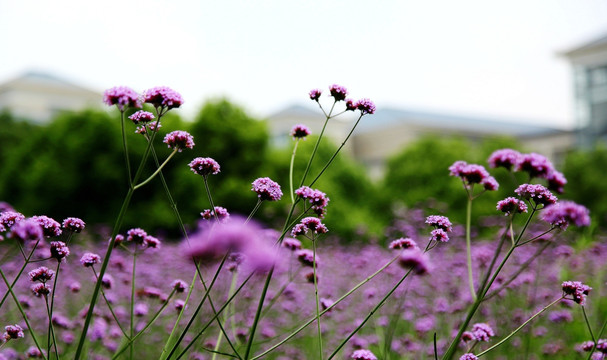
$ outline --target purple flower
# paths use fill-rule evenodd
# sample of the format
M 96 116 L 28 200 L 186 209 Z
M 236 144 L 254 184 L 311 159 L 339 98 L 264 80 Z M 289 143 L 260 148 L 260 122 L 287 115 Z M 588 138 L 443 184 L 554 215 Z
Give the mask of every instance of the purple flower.
M 312 217 L 307 217 L 301 220 L 301 224 L 307 228 L 313 231 L 317 234 L 323 234 L 327 232 L 329 232 L 328 231 L 327 227 L 323 224 L 321 222 L 318 218 Z
M 589 210 L 585 207 L 574 202 L 564 200 L 566 201 L 560 201 L 553 205 L 547 206 L 542 213 L 542 220 L 547 222 L 564 230 L 568 227 L 569 224 L 573 224 L 579 227 L 586 227 L 590 225 L 590 221 Z
M 377 358 L 371 351 L 364 349 L 360 349 L 362 350 L 355 350 L 351 356 L 351 359 L 358 360 L 377 360 Z
M 129 118 L 136 126 L 140 123 L 147 123 L 155 119 L 155 116 L 151 113 L 146 111 L 140 110 L 129 116 Z
M 309 134 L 310 136 L 311 132 L 309 128 L 305 125 L 301 124 L 296 124 L 298 125 L 294 125 L 290 132 L 290 134 L 293 138 L 294 139 L 305 139 Z
M 488 162 L 491 168 L 503 167 L 510 171 L 516 164 L 521 154 L 517 151 L 510 149 L 501 149 L 497 150 L 490 155 Z
M 556 193 L 561 194 L 564 192 L 564 187 L 567 183 L 567 181 L 563 174 L 555 170 L 553 170 L 547 175 L 546 179 L 548 183 L 548 189 L 549 189 L 556 192 Z
M 177 92 L 166 86 L 161 86 L 146 90 L 143 95 L 143 99 L 145 103 L 149 103 L 156 107 L 161 107 L 166 108 L 169 110 L 173 108 L 178 108 L 183 104 L 183 100 L 181 95 Z
M 318 266 L 319 260 L 318 255 L 314 256 L 314 252 L 312 250 L 306 249 L 302 249 L 295 252 L 296 255 L 298 259 L 302 264 L 302 265 L 312 267 L 314 266 L 314 262 L 316 262 L 316 266 Z
M 42 228 L 36 220 L 30 218 L 18 222 L 12 226 L 11 231 L 9 237 L 23 241 L 38 241 L 43 239 L 44 233 Z
M 300 241 L 296 239 L 292 238 L 285 238 L 282 243 L 282 246 L 293 251 L 298 250 L 300 250 L 302 245 Z
M 357 109 L 358 103 L 352 99 L 346 99 L 345 103 L 346 105 L 346 110 L 349 111 L 353 111 Z
M 43 283 L 47 281 L 51 280 L 55 273 L 51 270 L 45 267 L 39 267 L 29 272 L 28 275 L 30 279 L 30 281 L 34 282 L 38 281 Z
M 69 247 L 63 242 L 59 241 L 55 241 L 50 243 L 50 256 L 60 262 L 64 261 L 65 259 L 70 253 Z
M 144 303 L 136 303 L 134 307 L 134 315 L 138 317 L 140 317 L 144 316 L 148 314 L 148 306 Z
M 451 232 L 452 230 L 452 224 L 448 218 L 444 216 L 436 215 L 431 215 L 426 218 L 425 223 L 438 229 L 441 229 L 447 232 Z
M 87 252 L 81 257 L 80 262 L 83 266 L 87 267 L 91 267 L 101 261 L 101 259 L 99 255 L 93 253 Z
M 503 200 L 498 201 L 497 206 L 497 210 L 504 212 L 506 216 L 507 216 L 513 213 L 526 213 L 528 210 L 527 205 L 522 201 L 516 198 L 512 197 L 508 197 Z
M 153 236 L 149 235 L 147 235 L 144 239 L 143 243 L 142 245 L 146 248 L 150 248 L 159 249 L 161 244 L 160 240 Z
M 313 189 L 307 186 L 303 186 L 296 190 L 295 189 L 295 194 L 300 198 L 304 200 L 308 200 L 311 205 L 312 203 L 312 209 L 320 218 L 324 218 L 326 211 L 326 207 L 330 199 L 326 195 L 325 193 L 319 190 Z
M 202 210 L 204 211 L 199 214 L 201 215 L 203 219 L 208 220 L 212 219 L 216 215 L 218 220 L 223 221 L 227 220 L 230 216 L 228 211 L 224 208 L 219 206 L 215 206 L 213 211 L 209 209 Z
M 280 185 L 267 177 L 263 177 L 255 180 L 252 184 L 252 188 L 251 190 L 258 194 L 258 198 L 262 201 L 266 200 L 273 201 L 279 201 L 283 194 Z
M 367 99 L 362 99 L 357 102 L 357 109 L 360 110 L 362 115 L 369 114 L 374 114 L 376 107 L 374 103 L 371 100 Z
M 170 133 L 166 135 L 163 141 L 169 148 L 178 150 L 180 152 L 186 148 L 193 149 L 194 145 L 193 136 L 188 133 L 189 132 L 177 130 Z
M 178 293 L 183 293 L 186 289 L 188 286 L 188 284 L 182 280 L 175 280 L 171 285 L 172 288 Z
M 145 239 L 148 235 L 147 232 L 140 228 L 134 228 L 127 231 L 127 241 L 132 242 L 134 242 L 138 244 L 144 244 Z
M 474 336 L 477 341 L 483 341 L 487 342 L 490 338 L 495 336 L 495 334 L 491 326 L 485 323 L 475 323 L 472 328 L 472 332 Z
M 31 288 L 33 294 L 37 297 L 45 296 L 49 294 L 51 290 L 51 288 L 44 283 L 40 283 L 33 285 Z
M 61 226 L 58 222 L 51 218 L 47 216 L 41 215 L 43 216 L 36 216 L 32 217 L 42 228 L 45 237 L 49 238 L 61 235 L 62 231 Z
M 495 178 L 491 176 L 489 176 L 482 180 L 480 184 L 483 185 L 484 189 L 490 191 L 495 191 L 499 188 L 499 184 Z
M 465 353 L 467 354 L 463 354 L 459 359 L 460 360 L 478 360 L 478 357 L 471 353 Z
M 551 162 L 544 156 L 536 153 L 532 153 L 528 154 L 521 154 L 518 159 L 515 169 L 517 171 L 523 171 L 528 172 L 531 178 L 536 177 L 545 178 L 549 173 L 553 171 L 553 166 Z
M 102 286 L 106 289 L 111 289 L 113 284 L 113 278 L 112 276 L 108 274 L 104 274 L 104 275 L 101 282 Z
M 414 248 L 403 251 L 399 259 L 399 264 L 406 269 L 411 268 L 414 273 L 421 275 L 425 274 L 429 272 L 429 266 L 427 256 L 418 249 Z
M 24 334 L 23 330 L 19 325 L 15 324 L 16 325 L 11 325 L 5 326 L 5 333 L 7 336 L 7 340 L 10 339 L 14 339 L 23 338 Z
M 417 248 L 417 245 L 415 241 L 409 238 L 401 238 L 394 240 L 389 244 L 389 248 L 392 249 L 412 249 Z
M 137 127 L 135 131 L 135 133 L 144 135 L 148 133 L 147 132 L 148 128 L 151 132 L 158 132 L 158 131 L 162 126 L 163 125 L 158 122 L 151 122 L 146 125 L 145 124 Z
M 0 232 L 6 231 L 6 230 L 11 228 L 14 224 L 25 219 L 24 215 L 18 212 L 12 211 L 5 211 L 0 214 Z
M 565 295 L 570 295 L 571 297 L 570 299 L 577 303 L 581 305 L 585 305 L 586 297 L 592 289 L 592 288 L 578 281 L 566 281 L 562 283 L 562 290 Z
M 431 231 L 431 234 L 430 241 L 443 242 L 448 242 L 449 240 L 448 234 L 444 230 L 439 228 L 440 229 L 435 229 Z
M 456 161 L 453 165 L 449 167 L 450 175 L 460 177 L 468 187 L 477 183 L 482 185 L 487 190 L 496 190 L 500 186 L 497 182 L 486 170 L 483 166 L 475 164 L 469 164 L 464 161 Z
M 311 100 L 318 101 L 322 93 L 323 92 L 319 89 L 314 89 L 309 92 L 309 96 Z
M 527 200 L 532 199 L 536 205 L 543 204 L 541 205 L 545 206 L 556 203 L 558 199 L 546 188 L 544 186 L 537 184 L 521 184 L 515 191 L 520 197 Z
M 291 232 L 291 236 L 295 237 L 297 236 L 306 235 L 308 231 L 308 229 L 304 224 L 300 223 L 297 223 L 293 228 Z
M 85 227 L 85 222 L 82 220 L 78 218 L 73 217 L 69 217 L 65 219 L 64 219 L 62 224 L 62 228 L 67 231 L 70 231 L 76 233 L 80 233 Z
M 334 101 L 344 101 L 348 93 L 346 88 L 342 86 L 334 84 L 329 87 L 329 88 L 331 96 L 336 100 Z
M 220 166 L 215 160 L 211 158 L 206 158 L 198 157 L 194 159 L 189 163 L 190 169 L 195 173 L 202 176 L 207 176 L 210 174 L 214 175 L 220 173 Z
M 103 102 L 109 106 L 116 105 L 120 111 L 124 111 L 126 107 L 133 107 L 140 108 L 141 104 L 139 95 L 132 89 L 128 87 L 122 86 L 117 86 L 119 87 L 114 87 L 107 90 L 104 93 Z

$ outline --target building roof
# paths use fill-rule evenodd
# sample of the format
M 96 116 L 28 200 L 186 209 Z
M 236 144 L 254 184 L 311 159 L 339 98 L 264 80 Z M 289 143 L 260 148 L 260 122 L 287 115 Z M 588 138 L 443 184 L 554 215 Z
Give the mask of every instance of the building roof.
M 562 51 L 562 55 L 569 57 L 601 49 L 607 49 L 607 33 L 606 33 L 600 37 L 594 39 L 576 47 L 563 52 Z
M 84 93 L 95 96 L 99 96 L 99 92 L 89 89 L 53 75 L 47 73 L 35 71 L 28 71 L 17 77 L 0 84 L 0 92 L 19 87 L 28 86 L 51 88 L 56 89 L 60 89 L 82 93 Z

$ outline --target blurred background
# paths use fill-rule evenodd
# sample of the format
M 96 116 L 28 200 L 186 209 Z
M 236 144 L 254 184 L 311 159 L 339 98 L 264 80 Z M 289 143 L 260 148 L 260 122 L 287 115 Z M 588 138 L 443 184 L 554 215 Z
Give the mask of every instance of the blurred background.
M 318 135 L 324 118 L 306 93 L 316 87 L 328 92 L 329 84 L 346 85 L 354 99 L 370 98 L 377 104 L 377 114 L 365 117 L 337 162 L 317 186 L 331 197 L 326 223 L 343 241 L 383 238 L 385 228 L 405 209 L 417 207 L 461 221 L 465 198 L 460 183 L 448 176 L 447 167 L 458 159 L 485 164 L 489 153 L 505 146 L 547 155 L 570 181 L 563 197 L 589 206 L 598 229 L 607 217 L 607 182 L 604 178 L 607 152 L 607 2 L 598 0 L 489 3 L 481 0 L 416 2 L 314 1 L 295 3 L 280 1 L 107 1 L 102 4 L 68 0 L 16 2 L 0 0 L 0 156 L 0 198 L 27 215 L 45 214 L 59 219 L 75 215 L 92 224 L 112 224 L 126 190 L 118 113 L 102 105 L 102 90 L 122 84 L 140 92 L 154 86 L 167 85 L 184 95 L 185 106 L 171 112 L 162 125 L 165 133 L 179 128 L 192 132 L 197 146 L 177 156 L 164 171 L 186 222 L 194 224 L 203 208 L 209 208 L 200 179 L 189 172 L 186 165 L 195 156 L 211 156 L 223 166 L 221 174 L 210 179 L 217 204 L 234 213 L 248 213 L 257 201 L 249 186 L 256 177 L 269 176 L 287 188 L 289 158 L 293 144 L 287 133 L 295 123 L 305 123 Z M 177 228 L 161 185 L 155 182 L 136 194 L 125 225 L 176 234 Z M 346 114 L 328 125 L 328 138 L 315 165 L 317 172 L 350 130 L 354 119 Z M 479 198 L 478 213 L 494 216 L 495 202 L 511 194 L 512 188 L 504 185 L 499 192 Z M 288 202 L 266 205 L 260 215 L 268 224 L 279 224 Z M 133 132 L 129 139 L 131 158 L 136 161 L 146 142 Z M 300 146 L 298 169 L 305 167 L 304 157 L 314 143 L 313 138 Z M 156 145 L 161 158 L 170 152 L 163 144 Z M 508 183 L 506 174 L 494 172 L 499 182 Z

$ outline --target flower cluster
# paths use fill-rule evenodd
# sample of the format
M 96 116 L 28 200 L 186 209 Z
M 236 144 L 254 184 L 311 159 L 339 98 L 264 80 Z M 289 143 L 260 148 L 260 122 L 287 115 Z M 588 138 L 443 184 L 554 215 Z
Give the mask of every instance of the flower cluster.
M 151 113 L 146 111 L 140 110 L 129 116 L 129 118 L 136 126 L 140 123 L 144 123 L 145 124 L 155 119 L 155 116 Z
M 459 359 L 460 360 L 478 360 L 478 357 L 471 353 L 465 353 L 467 354 L 463 354 Z
M 158 132 L 158 131 L 162 126 L 163 125 L 158 122 L 149 122 L 151 123 L 141 125 L 136 128 L 135 133 L 143 135 L 147 135 L 147 131 L 148 129 L 152 132 Z
M 5 331 L 2 337 L 5 341 L 12 339 L 24 338 L 24 333 L 22 328 L 19 325 L 15 324 L 16 325 L 11 325 L 5 326 Z
M 345 87 L 335 84 L 334 84 L 329 87 L 330 94 L 334 99 L 336 102 L 345 100 L 346 97 L 348 93 L 347 89 Z
M 358 360 L 377 360 L 377 357 L 369 350 L 364 349 L 360 349 L 353 352 L 352 356 L 351 354 L 351 359 Z
M 439 242 L 448 242 L 449 240 L 448 233 L 452 231 L 452 224 L 448 218 L 444 216 L 436 215 L 432 215 L 427 217 L 425 223 L 431 226 L 435 227 L 435 229 L 431 231 L 431 236 L 430 240 L 433 240 Z
M 421 275 L 429 273 L 430 271 L 429 261 L 426 255 L 418 248 L 411 248 L 403 251 L 398 260 L 399 264 L 404 268 L 408 269 L 410 268 L 415 274 Z
M 169 148 L 178 150 L 180 152 L 186 148 L 193 149 L 194 143 L 193 136 L 187 132 L 178 130 L 170 133 L 166 135 L 163 141 Z
M 572 300 L 577 303 L 581 305 L 585 305 L 585 301 L 587 296 L 592 289 L 591 287 L 582 283 L 578 281 L 566 281 L 562 283 L 562 288 L 564 295 L 570 295 Z
M 301 124 L 296 124 L 298 125 L 294 125 L 289 134 L 293 137 L 294 141 L 296 139 L 305 139 L 309 134 L 310 136 L 311 132 L 309 128 L 305 125 Z
M 119 86 L 108 89 L 104 93 L 103 101 L 106 105 L 111 106 L 116 105 L 120 111 L 124 111 L 128 107 L 132 107 L 141 108 L 141 103 L 139 95 L 132 89 L 128 87 L 123 86 Z
M 201 215 L 203 219 L 208 220 L 213 219 L 216 215 L 218 220 L 223 221 L 227 220 L 230 216 L 228 211 L 224 207 L 216 206 L 215 205 L 214 210 L 208 209 L 203 210 L 200 214 Z
M 204 177 L 208 176 L 210 174 L 214 175 L 220 173 L 220 166 L 215 160 L 211 158 L 206 158 L 198 157 L 194 159 L 189 163 L 190 170 L 195 173 Z
M 532 199 L 536 205 L 541 205 L 545 206 L 557 203 L 557 197 L 552 194 L 548 189 L 543 186 L 539 184 L 521 184 L 515 191 L 520 197 L 526 200 Z
M 32 217 L 42 228 L 45 237 L 49 238 L 58 236 L 62 234 L 61 226 L 58 222 L 51 218 L 47 216 L 41 215 L 43 216 L 36 216 Z
M 464 161 L 456 161 L 453 165 L 449 167 L 450 175 L 460 177 L 466 186 L 470 187 L 475 184 L 479 184 L 483 186 L 485 190 L 489 190 L 493 191 L 498 189 L 499 185 L 495 179 L 495 178 L 490 175 L 483 166 L 475 164 L 469 164 Z
M 38 241 L 44 238 L 44 233 L 42 227 L 39 222 L 32 218 L 17 222 L 17 223 L 11 227 L 11 232 L 9 237 L 17 239 L 23 241 Z
M 307 186 L 303 186 L 296 190 L 295 189 L 295 194 L 300 198 L 304 200 L 308 200 L 311 205 L 312 203 L 312 210 L 322 219 L 326 213 L 326 207 L 330 199 L 326 195 L 325 193 L 321 191 L 316 189 L 312 189 Z
M 34 282 L 38 281 L 44 283 L 52 279 L 55 273 L 51 270 L 46 267 L 39 267 L 29 272 L 28 275 L 30 279 L 30 281 Z
M 518 151 L 510 149 L 501 149 L 492 153 L 489 158 L 488 162 L 491 168 L 495 168 L 502 167 L 510 170 L 517 164 L 518 160 L 521 155 Z
M 93 253 L 87 252 L 81 257 L 80 262 L 84 267 L 91 267 L 96 264 L 97 264 L 101 261 L 101 257 L 98 255 Z
M 0 232 L 3 232 L 10 228 L 16 223 L 25 219 L 25 217 L 23 214 L 13 211 L 5 211 L 0 214 Z
M 312 250 L 306 249 L 303 249 L 296 251 L 295 255 L 296 255 L 299 261 L 305 266 L 313 267 L 315 262 L 317 267 L 319 262 L 320 261 L 318 255 L 314 256 L 314 252 Z
M 69 247 L 63 242 L 59 241 L 55 241 L 50 243 L 50 256 L 60 262 L 64 261 L 65 259 L 70 253 Z
M 560 201 L 555 204 L 546 207 L 542 213 L 542 219 L 552 225 L 560 228 L 564 230 L 571 224 L 573 224 L 579 227 L 586 227 L 590 225 L 590 220 L 589 211 L 587 208 L 572 201 Z
M 323 92 L 319 89 L 314 89 L 310 91 L 309 94 L 310 99 L 314 101 L 318 101 L 322 93 Z
M 495 336 L 495 333 L 491 326 L 485 323 L 477 323 L 473 325 L 472 330 L 472 336 L 473 334 L 475 340 L 480 341 L 484 341 L 486 342 L 490 340 L 490 338 Z
M 526 213 L 528 210 L 527 205 L 522 201 L 516 198 L 512 197 L 508 197 L 503 200 L 498 201 L 496 208 L 500 211 L 505 213 L 506 216 L 510 215 L 514 213 Z
M 300 223 L 296 224 L 293 228 L 291 232 L 292 237 L 293 236 L 306 235 L 309 229 L 316 234 L 323 234 L 328 232 L 327 227 L 323 224 L 321 222 L 318 218 L 314 217 L 307 217 L 302 219 Z
M 280 185 L 267 177 L 255 179 L 252 184 L 252 190 L 257 194 L 260 201 L 268 200 L 269 201 L 279 201 L 283 194 Z
M 394 240 L 389 244 L 389 248 L 394 250 L 395 249 L 413 249 L 418 247 L 415 241 L 409 238 L 401 238 Z
M 181 95 L 177 92 L 166 86 L 161 86 L 146 90 L 143 95 L 143 99 L 145 103 L 149 103 L 156 107 L 160 107 L 168 109 L 177 108 L 183 104 L 183 100 Z
M 69 217 L 63 220 L 62 227 L 63 229 L 74 233 L 80 233 L 85 227 L 85 222 L 82 220 L 78 218 L 73 217 Z

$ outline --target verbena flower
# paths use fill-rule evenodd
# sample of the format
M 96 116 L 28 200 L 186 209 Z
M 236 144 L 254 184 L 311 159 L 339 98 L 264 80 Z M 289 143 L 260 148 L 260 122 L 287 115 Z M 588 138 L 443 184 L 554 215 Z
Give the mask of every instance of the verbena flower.
M 416 248 L 408 249 L 403 251 L 398 260 L 400 265 L 407 269 L 411 268 L 414 273 L 421 275 L 428 273 L 430 269 L 428 260 L 426 255 L 420 250 Z
M 308 231 L 308 229 L 304 224 L 300 223 L 297 223 L 293 228 L 291 232 L 291 236 L 295 237 L 297 236 L 306 235 Z
M 136 128 L 135 133 L 144 135 L 147 134 L 148 130 L 152 132 L 158 132 L 158 131 L 162 126 L 162 124 L 158 122 L 149 122 L 151 123 L 141 125 Z
M 472 333 L 477 341 L 484 341 L 486 342 L 490 340 L 490 338 L 495 336 L 495 333 L 491 326 L 486 323 L 477 323 L 472 326 Z
M 499 186 L 497 182 L 486 170 L 483 166 L 475 164 L 469 164 L 464 161 L 457 161 L 449 167 L 450 175 L 460 177 L 466 186 L 471 186 L 474 184 L 481 184 L 487 190 L 497 190 Z
M 416 248 L 418 247 L 415 241 L 409 238 L 401 238 L 394 240 L 389 244 L 389 248 L 392 249 L 411 249 Z
M 153 236 L 149 235 L 147 235 L 144 239 L 143 243 L 142 245 L 146 248 L 150 248 L 159 249 L 161 245 L 161 243 L 159 239 Z
M 257 193 L 259 199 L 262 201 L 266 200 L 271 201 L 279 201 L 283 194 L 281 188 L 279 184 L 267 177 L 262 177 L 264 178 L 259 178 L 253 181 L 251 190 Z
M 323 92 L 319 89 L 314 89 L 309 92 L 309 96 L 311 100 L 318 101 L 322 93 Z
M 223 221 L 227 220 L 230 216 L 228 211 L 224 208 L 219 206 L 215 206 L 214 211 L 210 209 L 206 209 L 201 212 L 200 215 L 201 215 L 203 219 L 208 220 L 213 219 L 216 214 L 218 220 Z
M 147 123 L 155 119 L 155 116 L 150 112 L 140 110 L 129 116 L 129 118 L 136 126 L 140 123 Z
M 536 153 L 531 153 L 529 154 L 521 154 L 518 158 L 515 168 L 516 171 L 523 171 L 528 173 L 532 178 L 535 177 L 544 178 L 553 170 L 553 166 L 551 162 L 544 156 Z
M 100 256 L 96 254 L 88 252 L 81 257 L 80 262 L 83 266 L 87 267 L 91 267 L 96 264 L 98 264 L 101 260 Z
M 311 132 L 309 128 L 305 125 L 301 124 L 298 124 L 294 125 L 290 132 L 290 134 L 293 138 L 294 139 L 304 139 L 311 134 Z
M 448 218 L 444 216 L 436 215 L 431 215 L 426 218 L 425 223 L 438 229 L 441 229 L 447 232 L 451 232 L 452 230 L 452 224 Z
M 149 103 L 156 107 L 161 107 L 169 109 L 178 108 L 184 103 L 183 99 L 181 95 L 177 92 L 166 86 L 159 87 L 155 87 L 147 90 L 143 93 L 143 99 L 145 103 Z
M 496 205 L 497 210 L 501 211 L 505 213 L 505 215 L 510 215 L 513 213 L 526 213 L 528 210 L 527 205 L 522 201 L 516 198 L 512 197 L 508 197 L 503 200 L 498 201 L 497 206 Z
M 5 326 L 5 338 L 6 340 L 13 339 L 23 338 L 24 334 L 23 330 L 19 325 L 15 324 L 16 325 L 11 325 Z
M 352 100 L 354 99 L 347 99 L 345 100 L 346 110 L 349 111 L 353 111 L 357 109 L 358 103 L 359 102 Z
M 43 216 L 36 216 L 32 217 L 42 228 L 45 237 L 49 238 L 58 236 L 62 234 L 61 226 L 58 222 L 51 218 L 47 216 L 41 215 Z
M 442 242 L 447 242 L 450 240 L 448 235 L 447 232 L 442 229 L 438 228 L 440 229 L 435 229 L 431 231 L 431 235 L 430 239 L 431 241 Z
M 39 297 L 45 296 L 49 294 L 51 291 L 51 289 L 47 284 L 43 283 L 37 283 L 39 284 L 32 285 L 31 290 L 34 295 L 34 296 Z
M 336 101 L 344 101 L 348 93 L 346 88 L 342 86 L 334 84 L 329 87 L 330 93 L 330 94 L 335 100 Z
M 194 159 L 189 163 L 190 169 L 195 173 L 202 176 L 207 176 L 210 174 L 216 175 L 220 172 L 220 167 L 218 163 L 213 159 L 208 157 L 206 158 L 198 157 Z
M 128 107 L 133 107 L 140 108 L 141 104 L 139 94 L 132 89 L 128 87 L 123 86 L 119 86 L 108 89 L 104 93 L 103 100 L 106 105 L 111 106 L 116 105 L 120 111 L 124 111 Z
M 369 350 L 364 349 L 360 349 L 353 352 L 352 356 L 351 354 L 351 359 L 358 360 L 377 360 L 377 357 Z
M 288 249 L 293 251 L 298 250 L 302 248 L 302 245 L 300 241 L 296 239 L 292 238 L 285 238 L 282 243 L 282 246 Z
M 371 100 L 367 99 L 362 99 L 357 102 L 357 109 L 360 110 L 362 115 L 369 114 L 374 114 L 376 107 L 374 103 Z
M 319 259 L 318 255 L 314 256 L 314 252 L 312 250 L 306 249 L 303 249 L 296 251 L 296 255 L 298 259 L 302 264 L 302 265 L 312 267 L 314 266 L 314 262 L 316 262 L 316 266 L 318 267 Z
M 536 205 L 542 204 L 544 206 L 555 204 L 558 200 L 548 189 L 541 185 L 537 184 L 521 184 L 515 191 L 520 197 L 526 200 L 532 199 Z
M 567 181 L 563 174 L 555 170 L 552 170 L 546 177 L 546 179 L 548 183 L 548 189 L 554 191 L 559 194 L 562 194 L 564 191 L 564 187 L 567 183 Z
M 517 151 L 512 149 L 501 149 L 493 152 L 488 158 L 488 162 L 491 168 L 502 167 L 510 171 L 516 164 L 521 154 Z
M 323 234 L 328 232 L 328 231 L 327 227 L 323 224 L 321 222 L 318 218 L 312 217 L 307 217 L 301 220 L 301 224 L 310 230 L 317 234 Z
M 178 293 L 182 293 L 187 289 L 188 285 L 185 281 L 179 279 L 172 282 L 171 287 Z
M 52 279 L 54 275 L 55 274 L 53 270 L 51 270 L 46 267 L 42 266 L 31 271 L 28 274 L 30 281 L 34 282 L 38 281 L 43 283 Z
M 184 148 L 193 149 L 194 145 L 194 141 L 192 135 L 185 131 L 178 130 L 170 133 L 166 135 L 163 141 L 168 147 L 172 149 L 177 149 L 180 153 Z
M 590 220 L 589 211 L 587 208 L 572 201 L 565 201 L 560 201 L 555 204 L 548 206 L 543 210 L 541 218 L 545 221 L 564 230 L 571 224 L 581 227 L 586 227 L 590 225 Z
M 463 354 L 459 359 L 460 360 L 478 360 L 478 357 L 476 356 L 472 353 L 465 353 L 467 354 Z
M 145 239 L 148 235 L 146 231 L 140 228 L 134 228 L 127 231 L 127 241 L 132 242 L 134 242 L 138 244 L 143 244 L 145 240 Z
M 38 241 L 43 239 L 44 235 L 43 230 L 38 221 L 34 219 L 30 218 L 18 222 L 12 226 L 11 231 L 9 237 L 15 239 L 23 241 Z
M 587 296 L 592 289 L 591 287 L 582 283 L 578 281 L 566 281 L 562 283 L 562 289 L 564 294 L 571 296 L 571 300 L 581 305 L 585 305 L 585 301 Z
M 25 219 L 24 215 L 18 212 L 12 211 L 5 211 L 0 214 L 0 233 L 9 229 L 16 223 Z
M 62 227 L 64 230 L 76 233 L 80 233 L 85 227 L 85 222 L 82 220 L 78 218 L 74 217 L 69 217 L 65 219 L 64 218 L 62 225 Z
M 295 190 L 295 194 L 300 198 L 309 202 L 312 206 L 312 210 L 322 219 L 326 213 L 326 208 L 330 199 L 326 195 L 325 193 L 321 191 L 316 189 L 312 189 L 307 186 L 303 186 Z

